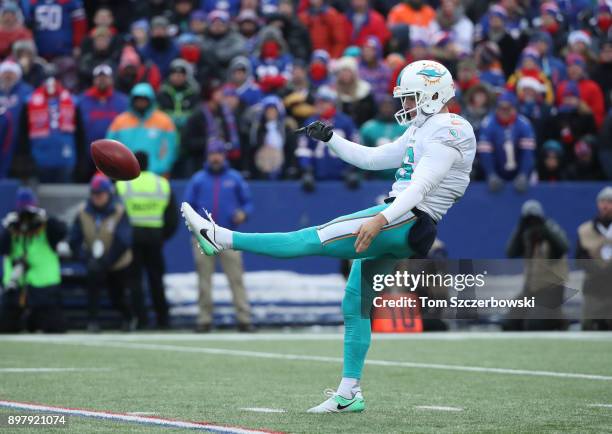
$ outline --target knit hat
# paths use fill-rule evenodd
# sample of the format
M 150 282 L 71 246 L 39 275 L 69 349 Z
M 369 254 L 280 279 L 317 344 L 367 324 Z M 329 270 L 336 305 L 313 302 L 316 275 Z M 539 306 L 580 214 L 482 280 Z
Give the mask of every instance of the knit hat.
M 311 63 L 317 61 L 321 62 L 327 65 L 330 61 L 330 57 L 329 53 L 325 50 L 321 49 L 317 49 L 313 51 L 311 58 Z
M 160 27 L 167 28 L 170 24 L 168 19 L 166 17 L 162 16 L 155 16 L 151 21 L 151 28 Z
M 601 190 L 598 194 L 597 197 L 597 201 L 612 201 L 612 186 L 607 186 Z
M 206 150 L 208 154 L 216 153 L 220 153 L 225 154 L 227 151 L 228 147 L 226 143 L 222 140 L 218 138 L 211 138 L 210 140 L 209 138 L 207 145 Z
M 229 23 L 230 19 L 230 18 L 229 14 L 225 11 L 219 10 L 214 10 L 207 15 L 207 21 L 210 25 L 211 24 L 216 20 L 220 20 L 224 23 Z
M 553 152 L 560 156 L 564 155 L 563 154 L 563 148 L 560 142 L 559 141 L 550 139 L 550 140 L 545 141 L 542 146 L 542 150 L 545 152 Z
M 568 45 L 573 45 L 579 42 L 583 42 L 586 46 L 590 46 L 592 40 L 589 34 L 583 30 L 575 30 L 570 33 L 568 37 Z
M 325 86 L 320 86 L 316 93 L 315 98 L 317 100 L 321 100 L 325 101 L 334 102 L 335 103 L 337 99 L 337 94 L 335 90 L 328 86 L 323 85 Z
M 508 103 L 516 108 L 517 104 L 517 98 L 515 94 L 510 91 L 506 91 L 500 95 L 497 100 L 497 106 L 498 106 L 502 103 Z
M 6 72 L 10 72 L 14 73 L 17 77 L 17 80 L 21 79 L 22 75 L 22 71 L 20 65 L 17 63 L 11 60 L 6 60 L 1 63 L 0 64 L 0 74 L 2 74 Z
M 506 9 L 502 6 L 497 4 L 495 4 L 490 7 L 489 12 L 490 16 L 493 16 L 501 18 L 503 20 L 507 20 L 508 16 Z
M 95 174 L 90 183 L 90 189 L 91 193 L 99 193 L 103 192 L 112 193 L 113 185 L 110 179 L 104 175 L 100 174 Z
M 334 62 L 333 67 L 333 72 L 337 73 L 344 69 L 348 69 L 357 74 L 358 69 L 358 65 L 356 59 L 352 57 L 342 57 Z
M 100 64 L 93 69 L 93 74 L 92 72 L 93 77 L 96 77 L 100 75 L 104 75 L 112 77 L 113 76 L 113 72 L 112 67 L 106 64 Z
M 247 73 L 247 75 L 250 75 L 252 71 L 252 66 L 250 61 L 247 57 L 243 56 L 238 56 L 234 58 L 233 58 L 229 65 L 229 71 L 230 73 L 238 69 L 244 69 Z
M 32 189 L 27 187 L 21 187 L 17 189 L 16 198 L 16 202 L 15 207 L 18 212 L 29 208 L 38 207 L 38 201 L 36 196 Z
M 536 200 L 532 199 L 527 201 L 522 205 L 521 212 L 521 216 L 526 217 L 531 216 L 543 218 L 545 214 L 542 206 L 540 202 Z
M 207 15 L 204 11 L 200 10 L 196 10 L 192 12 L 190 16 L 190 21 L 206 21 L 207 19 Z
M 543 93 L 545 91 L 545 87 L 540 81 L 533 77 L 527 76 L 520 78 L 517 84 L 517 91 L 520 92 L 525 89 L 532 89 L 539 93 Z

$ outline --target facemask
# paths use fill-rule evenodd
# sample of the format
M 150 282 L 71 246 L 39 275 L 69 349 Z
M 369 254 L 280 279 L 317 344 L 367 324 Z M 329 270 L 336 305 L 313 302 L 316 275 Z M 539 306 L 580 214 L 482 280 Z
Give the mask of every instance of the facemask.
M 261 53 L 263 59 L 276 59 L 279 55 L 279 46 L 277 42 L 273 41 L 267 41 L 262 44 Z
M 316 81 L 320 81 L 324 80 L 327 76 L 327 69 L 325 65 L 319 62 L 315 62 L 317 63 L 313 63 L 310 67 L 310 74 L 313 80 Z

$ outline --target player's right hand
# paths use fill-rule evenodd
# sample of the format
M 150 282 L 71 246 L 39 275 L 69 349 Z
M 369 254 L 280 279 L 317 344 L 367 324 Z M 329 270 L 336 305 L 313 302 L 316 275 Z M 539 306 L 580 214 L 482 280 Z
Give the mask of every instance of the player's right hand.
M 308 136 L 316 140 L 319 140 L 324 142 L 328 142 L 331 138 L 333 134 L 333 126 L 326 124 L 321 121 L 317 120 L 304 127 L 300 128 L 294 132 L 298 133 L 304 133 Z

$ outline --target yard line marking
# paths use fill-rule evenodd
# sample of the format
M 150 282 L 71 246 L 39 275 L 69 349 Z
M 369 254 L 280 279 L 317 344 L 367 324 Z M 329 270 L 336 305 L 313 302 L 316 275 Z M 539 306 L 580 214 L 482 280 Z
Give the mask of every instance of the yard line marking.
M 337 357 L 290 354 L 216 348 L 206 348 L 175 345 L 139 343 L 129 342 L 117 342 L 108 340 L 96 341 L 86 341 L 66 340 L 49 337 L 45 337 L 35 341 L 29 338 L 27 342 L 33 342 L 51 344 L 115 348 L 141 350 L 164 351 L 247 357 L 270 359 L 308 361 L 335 363 L 343 363 L 343 359 Z M 443 364 L 415 362 L 376 360 L 366 360 L 365 364 L 377 366 L 417 368 L 469 372 L 480 372 L 515 375 L 595 380 L 606 381 L 612 381 L 612 376 L 578 373 L 571 373 L 551 371 L 516 369 Z
M 612 404 L 599 404 L 595 403 L 597 404 L 588 404 L 587 406 L 591 407 L 606 408 L 612 408 Z
M 433 406 L 422 405 L 418 406 L 413 407 L 417 409 L 430 410 L 447 411 L 456 412 L 463 411 L 463 408 L 456 407 L 442 406 Z
M 145 416 L 149 416 L 156 415 L 159 413 L 153 412 L 128 412 L 126 414 L 130 415 Z
M 143 416 L 103 411 L 72 408 L 6 400 L 0 400 L 0 407 L 30 411 L 49 412 L 56 414 L 61 414 L 72 415 L 81 417 L 102 419 L 123 422 L 149 425 L 191 429 L 215 433 L 244 434 L 271 434 L 271 431 L 255 430 L 245 428 L 212 424 L 205 422 L 198 422 L 186 421 L 150 416 Z
M 240 410 L 255 412 L 266 413 L 285 413 L 285 409 L 266 408 L 252 407 L 248 407 L 246 408 L 240 408 Z
M 113 370 L 109 368 L 48 368 L 0 368 L 0 373 L 56 373 L 67 372 L 107 372 Z
M 74 333 L 58 335 L 45 335 L 52 337 L 58 337 L 68 340 L 84 340 L 141 341 L 249 341 L 339 341 L 343 339 L 343 334 L 332 330 L 340 330 L 340 327 L 330 327 L 321 332 L 314 332 L 310 330 L 287 333 L 259 333 L 255 335 L 248 336 L 242 333 L 222 332 L 216 334 L 204 335 L 189 333 L 161 333 L 137 332 L 125 335 L 113 334 L 112 333 L 95 335 L 82 333 Z M 442 334 L 432 333 L 397 333 L 373 334 L 372 339 L 376 341 L 399 340 L 436 341 L 493 340 L 531 340 L 536 339 L 553 340 L 603 341 L 612 342 L 612 332 L 596 332 L 568 331 L 566 332 L 451 332 Z M 0 341 L 21 341 L 30 339 L 37 340 L 41 337 L 34 335 L 0 336 Z

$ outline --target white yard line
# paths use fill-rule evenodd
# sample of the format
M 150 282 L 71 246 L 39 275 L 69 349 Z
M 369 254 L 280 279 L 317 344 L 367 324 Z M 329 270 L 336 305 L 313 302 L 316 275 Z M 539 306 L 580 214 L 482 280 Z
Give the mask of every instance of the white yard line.
M 268 408 L 250 407 L 246 407 L 248 408 L 240 408 L 240 410 L 253 412 L 266 413 L 284 413 L 285 411 L 284 409 Z
M 86 340 L 64 339 L 60 337 L 48 337 L 39 337 L 36 341 L 32 336 L 22 342 L 32 342 L 50 344 L 85 346 L 94 347 L 104 347 L 137 350 L 162 351 L 245 357 L 285 360 L 308 361 L 331 363 L 342 363 L 344 359 L 337 357 L 319 356 L 265 352 L 241 350 L 235 350 L 220 348 L 207 348 L 160 344 L 128 342 L 119 342 L 107 340 Z M 367 365 L 394 367 L 415 368 L 468 372 L 491 373 L 513 375 L 562 378 L 607 381 L 612 381 L 612 376 L 578 373 L 488 367 L 411 362 L 380 360 L 371 359 L 366 361 Z
M 433 406 L 421 405 L 419 406 L 415 406 L 416 409 L 429 410 L 443 411 L 458 412 L 463 411 L 463 408 L 456 407 L 442 406 Z
M 595 404 L 589 404 L 586 406 L 590 407 L 607 408 L 611 408 L 612 410 L 612 404 L 605 404 L 597 403 Z
M 249 334 L 229 332 L 224 332 L 209 334 L 181 333 L 150 333 L 146 332 L 125 334 L 107 333 L 97 334 L 75 333 L 56 335 L 51 334 L 45 335 L 53 338 L 60 337 L 67 340 L 81 340 L 142 341 L 280 341 L 337 341 L 343 339 L 343 333 L 326 330 L 319 332 L 306 329 L 295 332 L 281 333 L 263 333 Z M 396 340 L 437 341 L 502 340 L 566 340 L 589 341 L 612 341 L 612 332 L 582 332 L 578 331 L 558 332 L 471 332 L 424 333 L 396 333 L 373 334 L 372 339 L 376 341 Z M 37 335 L 1 335 L 0 341 L 23 341 L 31 339 L 37 342 L 42 338 Z
M 268 434 L 270 431 L 253 430 L 246 428 L 216 425 L 204 422 L 199 422 L 185 421 L 149 416 L 134 415 L 95 410 L 80 409 L 12 401 L 4 400 L 0 400 L 0 408 L 7 408 L 27 411 L 48 412 L 55 414 L 71 415 L 88 418 L 92 418 L 109 420 L 117 422 L 134 423 L 155 426 L 163 426 L 177 428 L 193 429 L 216 433 L 245 434 Z
M 75 372 L 106 372 L 112 370 L 109 368 L 54 368 L 42 367 L 40 368 L 0 368 L 0 373 L 52 373 Z

